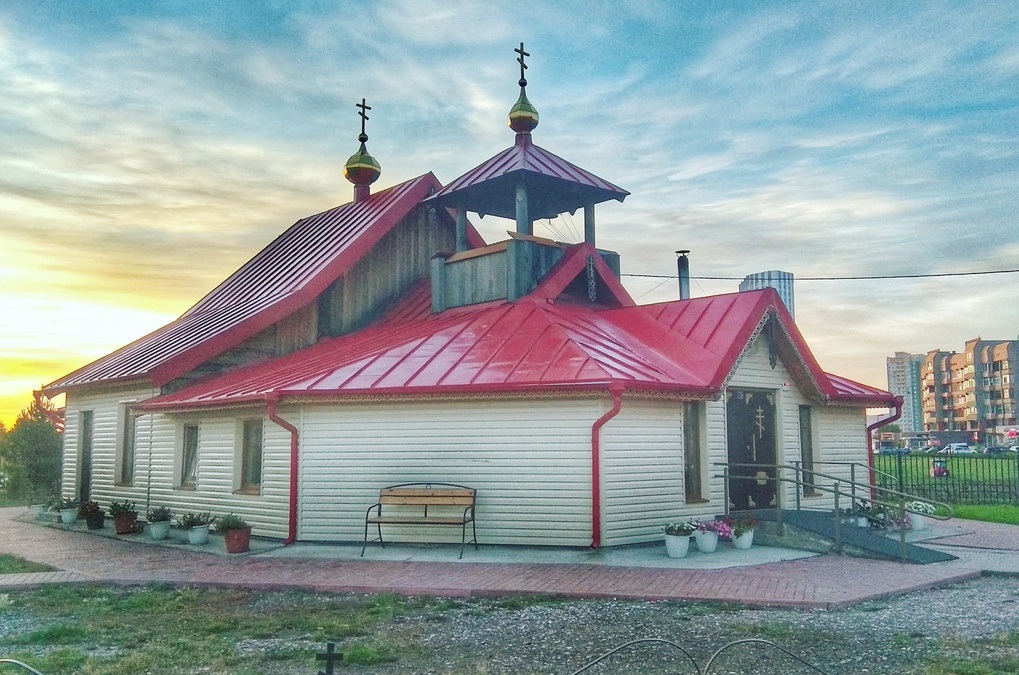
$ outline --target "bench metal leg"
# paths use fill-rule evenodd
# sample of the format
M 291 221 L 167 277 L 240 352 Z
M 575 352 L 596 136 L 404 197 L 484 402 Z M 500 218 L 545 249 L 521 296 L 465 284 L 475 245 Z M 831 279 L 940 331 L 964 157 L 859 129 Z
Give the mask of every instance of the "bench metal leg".
M 360 557 L 364 557 L 364 555 L 367 543 L 368 530 L 369 524 L 367 518 L 366 518 L 364 534 L 364 538 L 362 550 Z M 378 540 L 382 548 L 384 548 L 384 542 L 382 538 L 381 528 L 381 524 L 377 523 L 378 536 Z

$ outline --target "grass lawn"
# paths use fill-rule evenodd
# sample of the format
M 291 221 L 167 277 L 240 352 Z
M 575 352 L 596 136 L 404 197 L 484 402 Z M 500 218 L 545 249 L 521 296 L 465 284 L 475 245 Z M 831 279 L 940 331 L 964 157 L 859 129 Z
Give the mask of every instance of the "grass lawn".
M 33 562 L 8 554 L 0 554 L 0 574 L 10 574 L 40 572 L 54 571 L 54 568 Z
M 1019 525 L 1019 505 L 984 505 L 952 504 L 955 517 L 966 519 Z

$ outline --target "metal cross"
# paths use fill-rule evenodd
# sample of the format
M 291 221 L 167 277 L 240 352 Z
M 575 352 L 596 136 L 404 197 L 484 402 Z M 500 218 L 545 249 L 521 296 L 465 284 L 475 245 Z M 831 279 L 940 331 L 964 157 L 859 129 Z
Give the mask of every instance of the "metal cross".
M 759 433 L 762 438 L 765 430 L 763 409 L 759 405 L 757 409 L 756 419 L 756 423 Z
M 325 653 L 316 654 L 316 660 L 322 660 L 326 662 L 326 668 L 325 672 L 319 671 L 318 675 L 334 675 L 334 663 L 338 661 L 342 661 L 343 654 L 334 652 L 335 644 L 331 642 L 327 644 L 327 649 Z
M 524 58 L 531 55 L 528 52 L 524 51 L 524 44 L 522 41 L 519 48 L 513 50 L 520 55 L 517 60 L 520 65 L 520 75 L 519 86 L 524 87 L 527 83 L 525 76 L 525 71 L 528 66 L 524 63 Z
M 365 128 L 365 123 L 369 118 L 366 113 L 366 111 L 373 109 L 366 104 L 366 99 L 362 97 L 362 101 L 355 106 L 361 109 L 358 114 L 362 117 L 361 128 L 361 136 L 366 137 L 361 141 L 363 142 L 367 140 Z

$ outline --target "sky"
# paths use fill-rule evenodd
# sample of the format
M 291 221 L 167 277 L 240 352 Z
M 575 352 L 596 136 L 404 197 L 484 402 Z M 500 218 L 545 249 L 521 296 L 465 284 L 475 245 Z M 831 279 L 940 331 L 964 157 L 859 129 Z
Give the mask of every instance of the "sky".
M 9 0 L 0 5 L 0 345 L 0 419 L 9 425 L 39 387 L 173 320 L 296 220 L 352 200 L 352 186 L 342 177 L 342 165 L 357 148 L 357 101 L 369 101 L 368 149 L 383 167 L 376 191 L 431 171 L 446 184 L 514 142 L 505 118 L 519 91 L 515 46 L 526 43 L 528 96 L 541 115 L 534 142 L 632 193 L 624 202 L 598 206 L 598 245 L 621 253 L 623 275 L 624 285 L 641 304 L 677 298 L 676 249 L 690 249 L 693 296 L 732 292 L 746 274 L 778 268 L 796 274 L 795 313 L 798 325 L 823 369 L 875 386 L 886 387 L 885 358 L 897 351 L 962 350 L 965 340 L 1019 338 L 1019 273 L 853 280 L 833 278 L 1019 270 L 1019 2 L 662 2 L 449 0 L 157 2 Z M 535 226 L 535 233 L 571 242 L 582 240 L 583 221 L 578 217 Z M 490 217 L 472 220 L 489 242 L 503 239 L 513 223 Z

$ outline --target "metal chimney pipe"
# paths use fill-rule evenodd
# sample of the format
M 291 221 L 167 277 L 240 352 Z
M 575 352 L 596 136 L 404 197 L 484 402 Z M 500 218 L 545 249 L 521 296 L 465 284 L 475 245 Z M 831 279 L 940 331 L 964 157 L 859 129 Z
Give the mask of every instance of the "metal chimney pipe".
M 677 261 L 679 286 L 679 296 L 680 300 L 685 300 L 690 298 L 690 284 L 689 261 L 688 255 L 691 250 L 677 250 L 676 253 L 678 257 Z

